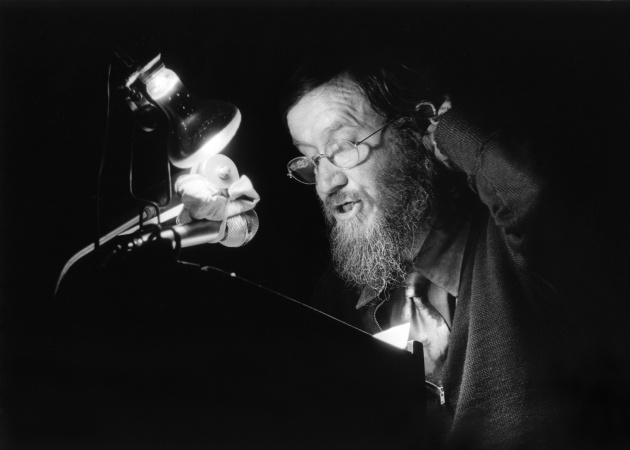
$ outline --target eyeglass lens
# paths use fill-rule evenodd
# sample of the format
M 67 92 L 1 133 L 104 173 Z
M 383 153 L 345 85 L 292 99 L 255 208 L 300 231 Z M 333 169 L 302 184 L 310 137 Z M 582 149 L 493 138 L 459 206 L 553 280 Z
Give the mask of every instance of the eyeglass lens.
M 334 142 L 327 146 L 325 150 L 325 156 L 331 163 L 340 168 L 347 169 L 354 167 L 359 163 L 359 150 L 352 142 L 343 140 Z M 311 158 L 305 157 L 299 157 L 290 161 L 288 165 L 288 169 L 292 176 L 299 181 L 309 184 L 314 184 L 316 181 L 316 165 Z
M 306 157 L 299 157 L 292 160 L 288 163 L 288 169 L 290 174 L 298 181 L 308 184 L 315 184 L 316 180 L 315 169 L 315 163 L 310 159 Z
M 348 169 L 357 165 L 359 161 L 359 154 L 358 147 L 352 142 L 346 140 L 342 140 L 331 143 L 326 149 L 326 156 L 334 165 L 340 168 Z

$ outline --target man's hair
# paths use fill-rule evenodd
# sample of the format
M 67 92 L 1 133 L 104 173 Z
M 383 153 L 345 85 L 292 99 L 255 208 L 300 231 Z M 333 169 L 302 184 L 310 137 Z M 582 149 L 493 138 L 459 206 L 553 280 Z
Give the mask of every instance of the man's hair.
M 382 116 L 388 121 L 400 116 L 417 118 L 416 104 L 425 101 L 429 101 L 438 107 L 444 93 L 426 74 L 428 68 L 421 70 L 415 67 L 400 54 L 384 49 L 366 51 L 344 47 L 329 51 L 321 51 L 314 54 L 300 66 L 289 81 L 281 100 L 281 109 L 285 119 L 288 111 L 306 95 L 316 89 L 342 76 L 346 77 L 357 85 L 375 112 Z M 426 127 L 429 122 L 420 124 Z

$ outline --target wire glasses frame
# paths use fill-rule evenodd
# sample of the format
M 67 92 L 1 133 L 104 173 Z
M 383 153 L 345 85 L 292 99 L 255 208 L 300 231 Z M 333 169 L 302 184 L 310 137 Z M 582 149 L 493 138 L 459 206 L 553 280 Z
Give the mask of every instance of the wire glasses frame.
M 287 176 L 301 183 L 309 185 L 316 184 L 316 171 L 320 158 L 326 158 L 334 165 L 343 170 L 351 169 L 355 167 L 365 160 L 369 152 L 364 152 L 363 157 L 358 147 L 368 139 L 384 129 L 399 118 L 398 116 L 390 121 L 389 121 L 366 137 L 356 142 L 343 139 L 333 141 L 325 146 L 324 153 L 320 153 L 312 157 L 301 156 L 293 159 L 287 164 Z

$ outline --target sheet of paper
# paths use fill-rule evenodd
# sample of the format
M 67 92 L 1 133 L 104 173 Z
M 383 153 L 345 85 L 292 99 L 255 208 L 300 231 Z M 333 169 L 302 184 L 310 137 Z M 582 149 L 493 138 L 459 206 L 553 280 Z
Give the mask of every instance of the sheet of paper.
M 373 335 L 373 337 L 389 344 L 400 349 L 406 349 L 409 338 L 410 323 L 406 323 L 401 325 L 396 326 L 389 329 Z

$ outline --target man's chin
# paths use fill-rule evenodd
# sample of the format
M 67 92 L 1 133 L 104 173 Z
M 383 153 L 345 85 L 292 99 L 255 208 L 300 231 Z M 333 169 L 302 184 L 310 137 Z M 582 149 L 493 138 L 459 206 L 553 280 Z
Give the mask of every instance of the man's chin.
M 386 284 L 398 276 L 400 265 L 396 246 L 392 239 L 391 233 L 376 221 L 363 218 L 359 215 L 347 220 L 336 222 L 331 230 L 331 247 L 333 259 L 338 273 L 345 281 L 357 286 L 369 286 L 378 291 L 384 288 Z

